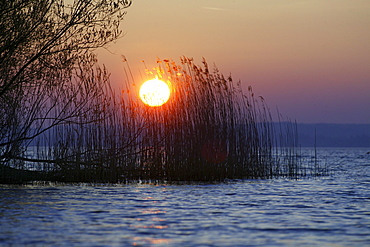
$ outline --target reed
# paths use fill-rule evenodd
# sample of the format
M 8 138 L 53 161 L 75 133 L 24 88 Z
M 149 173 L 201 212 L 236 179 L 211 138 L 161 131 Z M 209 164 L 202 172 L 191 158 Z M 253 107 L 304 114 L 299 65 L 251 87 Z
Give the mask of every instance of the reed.
M 152 70 L 146 69 L 146 80 L 156 77 L 170 83 L 172 94 L 170 100 L 161 107 L 149 107 L 140 102 L 133 88 L 129 69 L 125 70 L 127 74 L 127 86 L 122 94 L 117 95 L 116 91 L 112 90 L 102 71 L 89 78 L 81 78 L 89 85 L 98 85 L 103 93 L 94 95 L 87 104 L 89 109 L 95 109 L 87 114 L 78 114 L 75 120 L 54 128 L 42 137 L 47 147 L 43 152 L 37 152 L 38 167 L 33 169 L 42 171 L 46 180 L 66 182 L 104 182 L 159 181 L 223 181 L 227 179 L 246 179 L 284 177 L 295 178 L 308 175 L 300 160 L 297 147 L 297 135 L 296 124 L 292 122 L 276 129 L 270 111 L 263 98 L 255 96 L 251 87 L 244 93 L 239 82 L 235 83 L 230 76 L 225 78 L 215 67 L 212 72 L 206 61 L 200 66 L 195 64 L 192 58 L 182 57 L 179 65 L 171 60 L 157 60 L 158 67 Z

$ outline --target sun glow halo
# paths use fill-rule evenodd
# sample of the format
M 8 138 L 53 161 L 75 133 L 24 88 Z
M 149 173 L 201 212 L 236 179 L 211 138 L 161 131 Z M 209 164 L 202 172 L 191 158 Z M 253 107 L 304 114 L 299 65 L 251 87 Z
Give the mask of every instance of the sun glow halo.
M 145 82 L 144 82 L 140 88 L 139 95 L 140 99 L 146 104 L 153 107 L 160 106 L 166 103 L 168 100 L 170 96 L 170 89 L 167 83 L 164 82 L 158 79 L 153 79 Z

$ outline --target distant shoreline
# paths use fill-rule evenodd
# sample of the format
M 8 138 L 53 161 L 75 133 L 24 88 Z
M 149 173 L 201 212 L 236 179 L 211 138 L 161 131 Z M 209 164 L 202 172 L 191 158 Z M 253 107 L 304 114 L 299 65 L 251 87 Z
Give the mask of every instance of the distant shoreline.
M 301 123 L 297 123 L 298 131 L 298 140 L 299 146 L 306 147 L 359 147 L 370 148 L 370 124 L 339 124 L 321 123 L 313 124 Z M 315 143 L 315 132 L 316 134 L 316 146 Z

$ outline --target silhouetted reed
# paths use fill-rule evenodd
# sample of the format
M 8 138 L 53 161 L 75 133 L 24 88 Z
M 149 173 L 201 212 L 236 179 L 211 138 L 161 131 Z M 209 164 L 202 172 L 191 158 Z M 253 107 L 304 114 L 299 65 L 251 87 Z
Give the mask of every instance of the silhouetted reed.
M 204 59 L 202 66 L 196 65 L 191 58 L 183 57 L 179 65 L 170 60 L 157 60 L 158 67 L 152 70 L 146 70 L 146 79 L 157 77 L 169 84 L 172 92 L 170 100 L 161 107 L 150 107 L 142 103 L 138 97 L 129 70 L 127 70 L 127 85 L 122 94 L 117 95 L 116 91 L 110 88 L 104 70 L 100 70 L 91 77 L 81 77 L 82 85 L 96 85 L 103 93 L 94 95 L 87 104 L 90 111 L 85 114 L 77 114 L 74 120 L 62 125 L 57 126 L 43 135 L 33 158 L 26 162 L 33 162 L 33 170 L 43 171 L 43 180 L 74 182 L 106 182 L 155 181 L 223 181 L 227 179 L 246 179 L 284 177 L 295 178 L 308 175 L 307 170 L 299 159 L 296 124 L 292 122 L 276 126 L 273 121 L 269 110 L 263 98 L 255 96 L 250 86 L 245 94 L 241 88 L 240 82 L 234 83 L 231 77 L 224 77 L 215 67 L 212 72 Z

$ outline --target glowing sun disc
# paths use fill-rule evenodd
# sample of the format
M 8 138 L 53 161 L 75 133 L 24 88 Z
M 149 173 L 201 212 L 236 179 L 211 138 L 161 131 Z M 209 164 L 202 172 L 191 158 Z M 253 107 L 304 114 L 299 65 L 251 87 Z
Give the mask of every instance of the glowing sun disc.
M 164 104 L 169 100 L 170 94 L 170 89 L 168 85 L 164 82 L 158 79 L 154 79 L 144 82 L 140 88 L 139 95 L 140 99 L 146 104 L 153 107 L 158 106 L 160 106 Z

